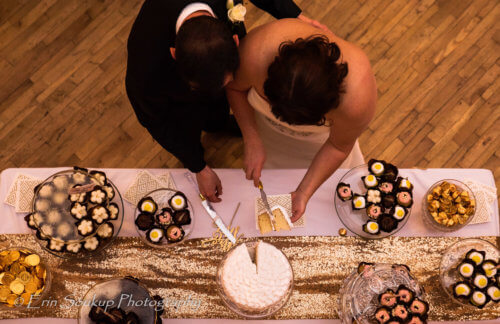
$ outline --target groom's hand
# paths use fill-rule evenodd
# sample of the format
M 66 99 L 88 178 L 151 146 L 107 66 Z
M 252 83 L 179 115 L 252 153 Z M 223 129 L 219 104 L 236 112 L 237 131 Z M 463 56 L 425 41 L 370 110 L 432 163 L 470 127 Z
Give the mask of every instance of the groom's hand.
M 261 171 L 263 167 L 266 157 L 265 149 L 260 139 L 251 142 L 244 145 L 245 150 L 244 155 L 244 169 L 246 176 L 246 180 L 254 180 L 254 186 L 258 187 L 261 175 Z
M 219 178 L 215 172 L 207 165 L 203 170 L 196 174 L 196 177 L 198 184 L 200 192 L 208 201 L 213 202 L 220 202 L 221 198 L 218 197 L 222 194 L 222 187 L 221 182 Z
M 327 26 L 322 24 L 318 21 L 311 19 L 307 17 L 302 14 L 300 14 L 297 18 L 305 22 L 310 24 L 315 27 L 323 30 L 324 31 L 329 31 L 328 27 Z

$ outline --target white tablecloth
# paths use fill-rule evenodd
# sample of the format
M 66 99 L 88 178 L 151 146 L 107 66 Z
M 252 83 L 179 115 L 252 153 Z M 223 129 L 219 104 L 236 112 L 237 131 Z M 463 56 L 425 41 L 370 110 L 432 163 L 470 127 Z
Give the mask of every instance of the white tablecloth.
M 494 177 L 491 171 L 482 169 L 402 169 L 400 173 L 406 176 L 414 183 L 414 198 L 416 202 L 406 226 L 396 235 L 405 236 L 460 236 L 464 237 L 483 236 L 500 236 L 500 230 L 497 200 L 492 207 L 495 213 L 490 223 L 470 225 L 456 232 L 442 233 L 429 228 L 422 222 L 420 202 L 429 186 L 442 179 L 471 179 L 495 187 Z M 237 204 L 242 203 L 232 225 L 239 225 L 246 237 L 260 236 L 255 226 L 254 211 L 255 198 L 259 196 L 259 192 L 250 181 L 245 180 L 243 171 L 235 169 L 218 169 L 217 172 L 223 183 L 223 201 L 213 205 L 225 222 L 229 223 Z M 340 169 L 322 185 L 311 199 L 306 210 L 306 227 L 293 229 L 292 232 L 278 232 L 271 235 L 338 235 L 338 229 L 344 227 L 336 214 L 333 201 L 336 185 L 340 179 L 348 170 Z M 17 174 L 21 173 L 44 179 L 56 172 L 67 168 L 23 168 L 19 169 L 7 169 L 2 172 L 0 178 L 0 214 L 2 218 L 0 225 L 0 234 L 9 234 L 30 233 L 21 214 L 16 214 L 14 208 L 3 203 L 10 187 Z M 211 220 L 202 207 L 195 190 L 184 176 L 185 169 L 169 169 L 178 188 L 184 192 L 194 205 L 195 225 L 191 237 L 194 238 L 210 236 L 214 229 L 211 224 Z M 289 193 L 294 190 L 304 175 L 306 170 L 263 170 L 262 179 L 268 195 Z M 132 182 L 140 169 L 103 169 L 123 195 Z M 134 206 L 125 201 L 125 217 L 120 236 L 138 236 L 134 224 Z M 168 323 L 178 323 L 182 324 L 193 323 L 204 323 L 237 322 L 233 320 L 187 320 L 168 320 Z M 295 320 L 281 322 L 285 323 L 335 323 L 340 321 L 328 320 Z M 37 323 L 76 323 L 75 320 L 64 319 L 60 320 L 51 319 L 43 320 L 37 318 Z M 166 169 L 147 169 L 154 175 L 165 173 Z M 31 323 L 32 320 L 8 320 L 9 323 Z M 480 323 L 494 323 L 499 321 L 481 321 Z

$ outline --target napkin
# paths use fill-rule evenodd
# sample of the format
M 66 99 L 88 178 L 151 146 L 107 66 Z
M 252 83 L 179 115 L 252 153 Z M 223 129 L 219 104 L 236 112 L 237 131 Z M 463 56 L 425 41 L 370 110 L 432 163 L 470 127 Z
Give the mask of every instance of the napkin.
M 34 188 L 43 181 L 36 179 L 19 179 L 16 190 L 16 200 L 15 209 L 17 213 L 26 213 L 30 212 L 32 208 L 32 204 L 34 196 Z
M 280 206 L 284 208 L 290 217 L 292 216 L 292 202 L 290 194 L 285 194 L 283 195 L 268 195 L 268 201 L 272 210 L 274 206 Z M 266 212 L 262 199 L 258 196 L 255 201 L 255 213 L 256 229 L 259 230 L 258 221 L 258 216 Z M 292 224 L 295 227 L 305 227 L 305 215 L 304 215 Z
M 5 199 L 5 203 L 15 207 L 17 199 L 17 189 L 19 180 L 26 179 L 34 179 L 34 178 L 28 175 L 24 174 L 17 174 L 15 179 L 11 185 L 11 186 Z
M 476 199 L 476 214 L 469 224 L 473 224 L 486 223 L 491 221 L 491 217 L 494 213 L 492 206 L 493 202 L 496 200 L 497 194 L 497 189 L 494 187 L 486 185 L 482 183 L 477 182 L 471 179 L 466 179 L 464 182 L 473 192 Z
M 176 189 L 175 184 L 171 176 L 168 172 L 157 177 L 153 175 L 149 172 L 145 170 L 139 172 L 134 180 L 130 186 L 127 190 L 124 195 L 125 200 L 126 200 L 133 205 L 137 205 L 138 202 L 148 193 L 152 191 L 157 189 L 164 188 Z

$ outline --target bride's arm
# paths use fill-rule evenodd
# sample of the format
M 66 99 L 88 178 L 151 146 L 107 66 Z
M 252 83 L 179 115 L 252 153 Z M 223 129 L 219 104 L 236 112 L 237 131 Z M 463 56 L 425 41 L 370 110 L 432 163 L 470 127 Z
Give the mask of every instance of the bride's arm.
M 260 179 L 262 168 L 266 158 L 264 148 L 262 142 L 258 133 L 254 115 L 254 110 L 249 103 L 247 97 L 251 84 L 243 74 L 239 72 L 235 80 L 226 87 L 226 94 L 231 108 L 242 132 L 244 145 L 244 168 L 247 180 L 254 180 L 254 185 L 257 186 Z
M 295 221 L 301 217 L 305 210 L 307 203 L 318 187 L 332 175 L 349 155 L 357 139 L 368 126 L 374 115 L 375 111 L 377 91 L 375 81 L 373 75 L 368 75 L 362 93 L 357 93 L 356 100 L 348 109 L 333 112 L 334 124 L 331 125 L 330 136 L 318 152 L 312 162 L 306 174 L 294 193 L 292 193 L 293 213 L 292 221 Z

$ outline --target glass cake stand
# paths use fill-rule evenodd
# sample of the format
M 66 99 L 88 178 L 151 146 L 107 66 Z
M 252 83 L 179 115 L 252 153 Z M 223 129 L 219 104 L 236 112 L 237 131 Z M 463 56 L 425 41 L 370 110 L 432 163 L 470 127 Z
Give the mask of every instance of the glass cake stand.
M 98 283 L 91 288 L 85 295 L 79 309 L 79 313 L 78 324 L 91 324 L 96 323 L 90 319 L 89 314 L 93 303 L 97 305 L 109 305 L 108 309 L 115 308 L 119 308 L 126 312 L 133 312 L 137 314 L 142 323 L 149 324 L 161 323 L 157 314 L 157 307 L 147 288 L 137 279 L 130 277 L 112 279 Z
M 151 242 L 146 238 L 146 234 L 147 230 L 143 231 L 138 228 L 136 224 L 135 225 L 136 230 L 139 235 L 144 242 L 148 245 L 155 248 L 162 247 L 171 247 L 179 244 L 187 240 L 191 233 L 194 227 L 194 209 L 189 199 L 186 196 L 187 205 L 186 209 L 189 210 L 191 218 L 191 223 L 187 225 L 178 226 L 184 230 L 184 236 L 182 240 L 178 242 L 169 242 L 164 238 L 157 244 Z M 160 188 L 150 192 L 146 194 L 143 198 L 147 197 L 151 197 L 156 203 L 158 207 L 157 210 L 157 214 L 163 208 L 170 208 L 169 201 L 172 196 L 181 191 L 168 188 Z M 136 206 L 135 213 L 134 222 L 140 213 L 138 206 Z
M 32 213 L 38 212 L 42 217 L 42 221 L 36 224 L 37 229 L 32 229 L 37 241 L 43 249 L 56 256 L 63 258 L 83 258 L 100 253 L 106 249 L 118 235 L 122 227 L 124 215 L 124 207 L 122 197 L 118 189 L 109 178 L 106 183 L 111 186 L 115 193 L 113 199 L 107 199 L 104 205 L 107 208 L 111 203 L 115 203 L 118 207 L 118 217 L 114 220 L 109 220 L 105 222 L 112 224 L 114 230 L 113 234 L 110 238 L 100 239 L 100 243 L 96 250 L 88 251 L 83 248 L 77 253 L 71 253 L 64 250 L 60 252 L 52 250 L 48 247 L 50 240 L 55 238 L 58 242 L 69 243 L 83 243 L 85 239 L 89 238 L 93 236 L 97 236 L 96 231 L 92 234 L 85 237 L 79 234 L 76 225 L 77 220 L 70 214 L 71 202 L 67 198 L 69 195 L 69 189 L 76 184 L 86 185 L 91 183 L 97 179 L 94 176 L 81 170 L 76 170 L 70 169 L 55 173 L 49 177 L 36 187 L 32 204 Z M 46 185 L 53 187 L 53 194 L 48 197 L 41 196 L 40 189 Z M 48 208 L 45 210 L 39 210 L 38 201 L 46 201 Z M 50 215 L 51 212 L 57 212 L 61 217 L 56 220 L 51 220 Z M 61 226 L 65 226 L 67 233 L 63 235 L 58 234 L 58 230 Z M 80 181 L 75 181 L 74 174 L 79 174 L 81 178 Z M 65 196 L 66 200 L 61 198 L 57 199 L 57 195 Z M 103 224 L 97 226 L 96 229 Z
M 477 309 L 476 307 L 464 301 L 458 299 L 454 297 L 452 287 L 457 282 L 463 280 L 458 271 L 457 272 L 457 267 L 461 261 L 465 258 L 466 253 L 471 249 L 475 249 L 479 251 L 484 251 L 486 254 L 485 260 L 489 259 L 498 260 L 500 257 L 500 251 L 495 245 L 485 240 L 476 238 L 470 238 L 461 240 L 448 247 L 442 256 L 439 269 L 439 275 L 441 286 L 449 297 L 458 304 L 470 307 L 472 309 Z M 495 302 L 490 302 L 485 305 L 485 308 L 491 307 Z
M 343 324 L 352 323 L 373 323 L 373 317 L 379 304 L 378 299 L 379 294 L 383 293 L 388 289 L 397 290 L 399 285 L 404 285 L 415 292 L 415 296 L 425 300 L 425 292 L 421 285 L 416 281 L 405 267 L 399 265 L 383 264 L 374 264 L 372 269 L 366 269 L 359 275 L 356 269 L 345 279 L 339 292 L 338 305 L 338 312 L 340 320 Z
M 217 291 L 225 306 L 238 315 L 246 319 L 262 319 L 270 316 L 282 309 L 284 305 L 286 305 L 292 293 L 294 284 L 294 278 L 293 269 L 290 263 L 290 268 L 292 272 L 292 278 L 289 287 L 284 296 L 280 301 L 261 311 L 252 311 L 243 309 L 235 303 L 232 300 L 225 292 L 222 283 L 222 271 L 225 261 L 233 250 L 240 245 L 239 243 L 231 249 L 223 258 L 219 264 L 216 275 Z M 242 243 L 241 244 L 246 244 L 251 256 L 255 256 L 255 251 L 258 241 L 253 241 Z M 283 252 L 283 254 L 289 263 L 289 260 Z
M 334 203 L 337 214 L 343 225 L 352 232 L 361 237 L 368 239 L 379 239 L 390 236 L 395 234 L 405 226 L 411 214 L 411 208 L 406 208 L 408 212 L 404 219 L 399 222 L 397 228 L 391 232 L 386 232 L 380 231 L 380 233 L 375 235 L 367 233 L 363 231 L 363 226 L 369 219 L 366 213 L 366 209 L 356 210 L 352 209 L 352 200 L 342 201 L 338 196 L 335 188 L 334 197 Z M 369 174 L 367 163 L 353 168 L 346 173 L 340 180 L 339 182 L 350 184 L 351 189 L 353 193 L 365 194 L 367 190 L 365 187 L 361 178 Z

